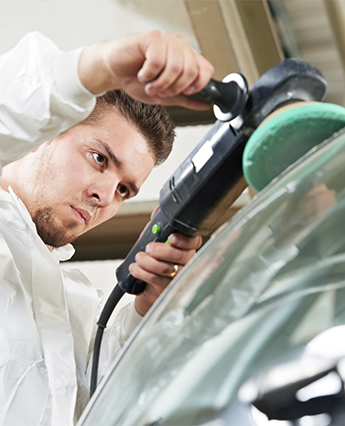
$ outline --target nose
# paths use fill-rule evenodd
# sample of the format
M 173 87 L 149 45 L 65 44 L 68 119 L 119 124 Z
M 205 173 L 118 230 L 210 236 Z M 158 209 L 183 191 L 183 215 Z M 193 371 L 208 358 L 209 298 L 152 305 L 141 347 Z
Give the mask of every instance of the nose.
M 97 183 L 89 187 L 88 192 L 88 198 L 92 200 L 95 205 L 101 207 L 108 207 L 113 203 L 115 199 L 116 189 L 119 183 L 117 179 L 109 177 L 105 177 L 102 179 L 98 179 Z

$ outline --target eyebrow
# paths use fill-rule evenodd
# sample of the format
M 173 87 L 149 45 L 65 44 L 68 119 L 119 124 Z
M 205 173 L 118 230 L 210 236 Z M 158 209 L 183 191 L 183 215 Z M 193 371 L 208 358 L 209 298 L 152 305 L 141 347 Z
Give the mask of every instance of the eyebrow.
M 93 139 L 94 143 L 104 150 L 107 154 L 110 159 L 117 168 L 121 170 L 123 169 L 123 164 L 116 156 L 111 149 L 107 143 L 99 139 Z M 134 196 L 138 194 L 139 190 L 135 183 L 129 180 L 128 184 L 134 194 Z

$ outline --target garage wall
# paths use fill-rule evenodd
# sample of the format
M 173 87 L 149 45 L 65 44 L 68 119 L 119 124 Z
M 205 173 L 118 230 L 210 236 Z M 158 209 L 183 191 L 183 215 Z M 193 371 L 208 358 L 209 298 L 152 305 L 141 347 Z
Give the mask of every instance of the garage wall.
M 127 34 L 156 28 L 168 31 L 181 32 L 187 36 L 197 49 L 197 44 L 183 2 L 179 0 L 161 1 L 157 0 L 149 1 L 142 0 L 132 1 L 110 0 L 1 0 L 0 29 L 0 53 L 9 49 L 27 32 L 37 30 L 42 32 L 53 39 L 62 50 L 74 48 L 95 41 L 111 39 Z

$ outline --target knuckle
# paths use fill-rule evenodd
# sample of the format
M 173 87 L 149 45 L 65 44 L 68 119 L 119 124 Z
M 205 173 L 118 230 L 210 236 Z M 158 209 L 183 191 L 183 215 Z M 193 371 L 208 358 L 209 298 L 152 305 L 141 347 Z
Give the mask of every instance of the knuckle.
M 214 68 L 213 64 L 204 57 L 204 56 L 197 54 L 197 58 L 199 65 L 204 71 L 204 72 L 212 74 L 214 73 Z
M 189 41 L 187 37 L 184 34 L 178 33 L 177 32 L 176 36 L 180 41 L 189 45 Z
M 151 30 L 148 32 L 151 37 L 159 39 L 157 38 L 164 38 L 164 32 L 162 30 L 158 29 L 153 29 L 155 30 Z
M 145 280 L 151 284 L 151 285 L 155 287 L 155 285 L 156 287 L 159 281 L 159 277 L 155 274 L 151 272 L 147 272 L 147 280 Z
M 186 263 L 191 259 L 193 258 L 196 253 L 196 252 L 195 250 L 191 250 L 187 256 Z
M 198 77 L 198 70 L 197 68 L 193 66 L 190 66 L 186 68 L 185 73 L 186 78 L 192 82 L 193 81 Z
M 149 274 L 149 281 L 148 281 L 154 289 L 157 294 L 160 294 L 164 289 L 167 284 L 164 282 L 166 282 L 166 278 L 155 274 Z
M 165 93 L 170 97 L 176 96 L 180 94 L 181 90 L 180 90 L 176 87 L 171 87 L 167 90 L 165 90 Z
M 139 268 L 137 264 L 136 263 L 132 263 L 134 264 L 131 264 L 130 273 L 136 278 L 140 278 L 136 275 L 138 275 L 138 272 Z
M 213 75 L 214 71 L 214 67 L 211 63 L 207 61 L 206 64 L 207 62 L 207 70 L 209 74 Z
M 175 254 L 174 259 L 175 262 L 180 264 L 184 264 L 185 260 L 185 251 L 177 249 Z
M 201 236 L 197 236 L 195 242 L 195 248 L 197 249 L 201 247 L 202 243 L 202 238 Z
M 147 249 L 149 249 L 149 256 L 155 258 L 157 255 L 157 243 L 149 243 L 149 246 L 148 244 Z
M 175 61 L 171 64 L 170 65 L 170 71 L 176 75 L 177 74 L 181 74 L 183 70 L 182 64 L 179 62 Z
M 200 247 L 202 243 L 202 239 L 200 235 L 199 235 L 195 237 L 192 245 L 191 248 L 196 250 Z
M 171 265 L 167 264 L 168 263 L 163 263 L 162 268 L 162 275 L 170 274 L 172 272 L 171 269 Z
M 154 69 L 161 69 L 164 65 L 164 61 L 162 57 L 156 55 L 156 56 L 150 58 L 150 66 Z

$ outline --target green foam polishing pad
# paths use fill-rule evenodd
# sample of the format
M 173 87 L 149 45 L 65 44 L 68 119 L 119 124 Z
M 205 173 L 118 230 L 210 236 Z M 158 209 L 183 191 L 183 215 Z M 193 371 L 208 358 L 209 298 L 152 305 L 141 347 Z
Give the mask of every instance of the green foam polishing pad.
M 270 117 L 258 127 L 250 137 L 245 147 L 243 155 L 243 173 L 248 184 L 257 192 L 261 190 L 289 166 L 299 159 L 311 149 L 331 136 L 345 126 L 345 108 L 334 104 L 324 103 L 308 103 L 304 105 L 296 106 Z

